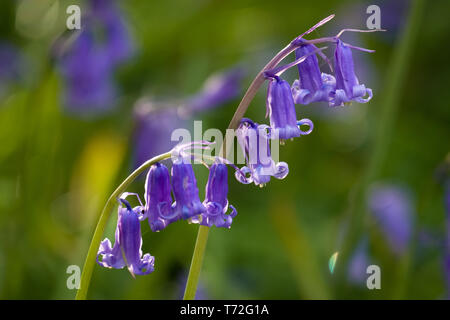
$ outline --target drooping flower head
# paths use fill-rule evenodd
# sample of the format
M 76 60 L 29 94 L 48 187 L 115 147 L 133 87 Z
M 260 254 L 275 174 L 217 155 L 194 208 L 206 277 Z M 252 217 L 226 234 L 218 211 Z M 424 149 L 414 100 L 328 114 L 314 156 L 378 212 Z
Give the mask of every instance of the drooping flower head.
M 398 255 L 404 253 L 407 249 L 411 239 L 413 230 L 413 207 L 411 198 L 407 191 L 397 186 L 391 185 L 376 185 L 372 187 L 369 196 L 369 208 L 373 215 L 381 230 L 386 237 L 389 246 L 393 252 Z
M 270 127 L 266 125 L 260 125 L 247 118 L 243 118 L 239 127 L 236 131 L 237 139 L 241 147 L 244 154 L 247 166 L 243 167 L 240 171 L 236 171 L 236 177 L 240 182 L 245 183 L 252 181 L 257 185 L 263 185 L 270 181 L 271 176 L 281 180 L 286 177 L 289 171 L 287 163 L 283 162 L 275 163 L 271 156 L 270 147 Z M 250 174 L 250 179 L 244 179 L 242 174 Z
M 228 191 L 228 169 L 227 165 L 218 160 L 211 165 L 208 180 L 206 187 L 206 195 L 203 204 L 206 208 L 205 212 L 201 214 L 201 220 L 200 224 L 210 227 L 214 225 L 218 227 L 230 228 L 233 219 L 237 214 L 236 209 L 231 205 L 229 206 L 227 197 Z M 232 209 L 231 213 L 227 215 L 228 207 Z
M 301 39 L 303 44 L 295 51 L 295 57 L 298 58 L 309 55 L 304 62 L 298 64 L 299 79 L 294 81 L 292 87 L 292 91 L 295 103 L 306 105 L 313 102 L 324 101 L 328 102 L 330 99 L 330 93 L 334 91 L 335 85 L 335 78 L 331 75 L 321 72 L 316 54 L 313 52 L 317 52 L 318 48 L 312 44 L 308 44 L 305 40 Z
M 270 126 L 272 130 L 277 130 L 278 138 L 285 140 L 300 136 L 301 132 L 297 124 L 297 120 L 294 101 L 289 83 L 277 76 L 272 76 L 269 81 L 266 105 L 266 117 L 270 116 Z
M 132 208 L 127 200 L 121 199 L 118 211 L 118 220 L 115 235 L 115 242 L 112 248 L 111 243 L 107 238 L 101 242 L 99 250 L 97 254 L 97 261 L 102 267 L 121 269 L 126 266 L 132 275 L 145 275 L 154 271 L 154 257 L 147 253 L 143 257 L 141 248 L 142 244 L 141 232 L 139 218 L 139 212 L 143 209 L 140 207 Z
M 169 224 L 179 219 L 179 216 L 175 214 L 172 208 L 172 203 L 170 179 L 169 172 L 166 166 L 161 163 L 157 163 L 152 165 L 147 175 L 145 183 L 145 203 L 144 215 L 148 220 L 151 230 L 155 232 L 164 229 Z
M 173 209 L 175 214 L 183 219 L 188 219 L 206 211 L 206 209 L 200 201 L 199 197 L 199 193 L 195 176 L 192 166 L 188 158 L 184 157 L 178 157 L 173 161 L 172 170 L 172 187 L 175 198 L 175 202 L 173 204 Z
M 345 44 L 339 39 L 337 39 L 335 54 L 335 71 L 336 87 L 330 103 L 331 106 L 340 106 L 353 100 L 362 103 L 368 102 L 372 97 L 372 91 L 370 88 L 366 88 L 363 84 L 359 84 L 359 81 L 355 73 L 351 47 Z

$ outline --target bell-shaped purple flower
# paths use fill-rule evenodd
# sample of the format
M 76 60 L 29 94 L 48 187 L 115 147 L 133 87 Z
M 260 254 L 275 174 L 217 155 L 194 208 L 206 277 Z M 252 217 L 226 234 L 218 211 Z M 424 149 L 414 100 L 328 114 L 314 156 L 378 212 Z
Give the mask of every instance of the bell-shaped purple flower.
M 148 220 L 151 230 L 155 232 L 164 229 L 169 224 L 178 220 L 180 218 L 174 212 L 172 208 L 172 203 L 170 179 L 169 172 L 166 166 L 160 163 L 152 165 L 147 175 L 145 185 L 145 199 L 144 218 L 148 218 Z
M 335 71 L 336 87 L 329 105 L 334 106 L 340 106 L 353 100 L 362 103 L 368 102 L 372 97 L 372 91 L 370 88 L 366 88 L 363 84 L 360 84 L 354 70 L 354 66 L 351 48 L 338 39 L 337 40 L 337 44 L 335 52 Z
M 147 253 L 143 257 L 141 248 L 142 244 L 141 231 L 139 219 L 139 212 L 143 209 L 140 207 L 132 208 L 126 200 L 120 198 L 120 205 L 118 211 L 118 221 L 115 236 L 115 243 L 112 248 L 111 243 L 107 238 L 101 242 L 99 250 L 97 254 L 97 261 L 102 267 L 121 269 L 126 265 L 131 275 L 143 275 L 148 274 L 154 271 L 154 257 Z M 126 206 L 124 208 L 122 204 Z M 102 258 L 100 261 L 100 255 Z
M 170 103 L 167 104 L 154 101 L 151 99 L 143 98 L 138 100 L 135 106 L 134 111 L 135 126 L 134 133 L 134 165 L 137 167 L 149 159 L 159 154 L 166 152 L 175 146 L 176 142 L 171 140 L 171 135 L 174 130 L 178 128 L 183 128 L 187 127 L 187 123 L 178 116 L 176 108 Z
M 179 158 L 175 159 L 172 166 L 172 187 L 175 198 L 175 201 L 172 206 L 175 214 L 183 219 L 187 219 L 193 217 L 206 211 L 206 209 L 200 201 L 199 197 L 199 193 L 195 176 L 192 166 L 187 159 Z
M 398 255 L 404 253 L 407 249 L 411 239 L 413 230 L 413 223 L 414 217 L 413 206 L 411 198 L 407 191 L 399 187 L 392 185 L 377 185 L 372 188 L 369 197 L 369 208 L 383 233 L 386 237 L 389 246 L 394 253 Z
M 335 85 L 335 78 L 331 75 L 325 73 L 321 73 L 319 66 L 318 59 L 316 54 L 311 54 L 319 49 L 312 44 L 306 44 L 306 43 L 295 50 L 295 55 L 296 59 L 305 56 L 309 56 L 302 63 L 298 64 L 299 79 L 294 81 L 292 87 L 292 91 L 295 103 L 306 105 L 313 102 L 324 101 L 328 102 L 330 99 L 330 94 L 334 91 Z
M 284 80 L 277 76 L 274 76 L 269 80 L 266 104 L 266 116 L 270 116 L 270 125 L 272 130 L 277 130 L 278 138 L 284 140 L 301 136 L 301 131 L 297 125 L 297 121 L 294 100 L 292 96 L 291 88 L 287 81 Z
M 239 127 L 236 132 L 237 138 L 244 154 L 247 165 L 236 172 L 236 177 L 240 182 L 245 183 L 253 182 L 257 185 L 261 186 L 270 181 L 271 176 L 281 180 L 286 177 L 289 171 L 287 163 L 283 162 L 275 163 L 271 156 L 270 147 L 270 127 L 266 125 L 260 125 L 247 118 L 243 118 Z M 247 175 L 250 174 L 250 178 L 246 178 L 242 175 Z
M 236 209 L 231 205 L 229 206 L 227 197 L 228 191 L 228 169 L 226 164 L 216 161 L 210 168 L 208 181 L 206 187 L 206 193 L 205 200 L 203 203 L 206 208 L 205 212 L 201 214 L 201 219 L 200 224 L 210 227 L 214 225 L 218 227 L 230 228 L 233 219 L 237 214 Z M 232 211 L 229 215 L 227 215 L 228 207 L 230 207 Z

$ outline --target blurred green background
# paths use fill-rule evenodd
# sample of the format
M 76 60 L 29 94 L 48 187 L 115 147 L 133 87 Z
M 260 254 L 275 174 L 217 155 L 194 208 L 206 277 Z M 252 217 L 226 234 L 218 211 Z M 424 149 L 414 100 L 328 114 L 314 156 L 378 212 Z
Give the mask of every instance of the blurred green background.
M 274 179 L 263 188 L 240 184 L 230 177 L 229 200 L 239 211 L 230 230 L 213 228 L 210 233 L 200 284 L 202 297 L 213 299 L 267 299 L 350 298 L 375 299 L 406 298 L 442 299 L 447 295 L 444 266 L 446 222 L 443 189 L 434 175 L 449 151 L 450 130 L 448 41 L 450 37 L 450 20 L 443 15 L 450 9 L 448 0 L 428 1 L 420 12 L 419 23 L 399 87 L 395 88 L 397 111 L 389 116 L 392 125 L 381 147 L 385 154 L 371 180 L 401 185 L 410 191 L 413 205 L 413 231 L 407 252 L 398 257 L 392 254 L 378 227 L 354 202 L 377 142 L 383 107 L 394 69 L 391 64 L 397 46 L 401 43 L 412 1 L 249 1 L 243 0 L 203 1 L 120 1 L 119 6 L 135 46 L 135 55 L 114 72 L 118 88 L 118 106 L 112 111 L 96 117 L 81 117 L 68 112 L 62 105 L 62 77 L 50 54 L 52 46 L 65 30 L 66 9 L 69 4 L 79 4 L 84 11 L 87 2 L 79 1 L 21 0 L 0 3 L 0 41 L 15 44 L 21 56 L 20 77 L 1 86 L 0 103 L 0 299 L 72 299 L 76 292 L 68 289 L 66 268 L 70 265 L 82 266 L 99 213 L 108 196 L 133 169 L 134 124 L 133 107 L 142 96 L 153 96 L 168 100 L 196 94 L 210 74 L 239 65 L 245 66 L 246 75 L 241 84 L 242 95 L 253 78 L 266 62 L 295 37 L 329 14 L 336 13 L 336 18 L 310 35 L 308 39 L 333 35 L 343 28 L 366 28 L 366 6 L 377 3 L 381 9 L 381 25 L 387 32 L 344 36 L 351 44 L 377 50 L 372 54 L 354 51 L 355 65 L 360 81 L 373 89 L 374 97 L 369 103 L 333 108 L 319 105 L 297 106 L 297 116 L 310 118 L 316 124 L 312 134 L 287 143 L 281 150 L 280 159 L 289 163 L 290 173 L 283 181 Z M 147 223 L 143 223 L 143 251 L 156 256 L 155 273 L 133 279 L 126 270 L 109 270 L 95 266 L 89 296 L 94 299 L 181 299 L 198 226 L 179 221 L 158 233 L 152 233 Z M 347 261 L 338 258 L 334 274 L 328 270 L 328 259 L 342 248 L 349 212 L 353 210 L 360 223 L 350 224 L 356 238 L 368 237 L 371 262 L 381 267 L 382 290 L 367 290 L 365 283 L 350 284 L 347 278 Z M 194 120 L 203 120 L 203 128 L 226 128 L 239 101 L 238 97 L 222 107 L 196 115 Z M 265 85 L 250 106 L 247 116 L 258 122 L 265 121 Z M 200 166 L 196 170 L 202 199 L 208 172 Z M 116 215 L 113 211 L 104 237 L 114 238 Z M 143 195 L 144 180 L 140 178 L 129 190 Z M 290 83 L 297 77 L 295 68 L 285 74 Z

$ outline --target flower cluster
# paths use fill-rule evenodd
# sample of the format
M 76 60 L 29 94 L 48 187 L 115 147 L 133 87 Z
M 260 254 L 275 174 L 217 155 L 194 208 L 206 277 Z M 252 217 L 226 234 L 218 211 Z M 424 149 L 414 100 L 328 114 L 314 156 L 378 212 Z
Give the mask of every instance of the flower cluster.
M 226 160 L 218 157 L 210 167 L 209 179 L 206 185 L 206 193 L 204 202 L 200 201 L 196 178 L 191 162 L 191 156 L 185 152 L 187 148 L 204 148 L 203 145 L 199 147 L 193 144 L 179 146 L 173 149 L 171 173 L 163 163 L 157 162 L 150 167 L 145 182 L 145 204 L 142 203 L 138 194 L 125 192 L 119 200 L 118 219 L 114 247 L 108 238 L 102 242 L 97 255 L 97 261 L 102 267 L 122 269 L 126 265 L 132 275 L 143 275 L 152 272 L 154 267 L 154 258 L 148 254 L 142 256 L 141 246 L 142 242 L 140 225 L 140 221 L 147 220 L 152 231 L 157 232 L 162 230 L 170 224 L 179 220 L 187 220 L 192 223 L 197 223 L 209 227 L 213 226 L 230 229 L 233 219 L 237 214 L 236 209 L 228 203 L 228 164 Z M 126 198 L 131 195 L 136 196 L 140 204 L 133 209 Z M 227 214 L 229 207 L 232 211 Z
M 257 185 L 262 186 L 268 182 L 272 176 L 282 180 L 288 173 L 288 165 L 284 162 L 275 163 L 270 154 L 270 140 L 278 139 L 283 144 L 284 140 L 296 138 L 311 133 L 314 124 L 308 119 L 297 120 L 295 104 L 306 105 L 315 102 L 326 102 L 331 106 L 342 106 L 353 101 L 364 103 L 369 101 L 372 97 L 372 90 L 360 83 L 355 73 L 352 53 L 352 49 L 372 52 L 372 51 L 344 43 L 339 37 L 345 31 L 360 31 L 362 30 L 345 29 L 334 37 L 311 40 L 304 40 L 302 35 L 291 42 L 290 47 L 295 53 L 295 61 L 284 66 L 264 71 L 263 75 L 268 82 L 266 105 L 266 115 L 270 120 L 270 126 L 256 123 L 249 119 L 242 119 L 237 130 L 237 137 L 245 156 L 247 165 L 240 170 L 246 174 L 245 178 L 239 173 L 237 177 L 240 182 L 245 183 L 253 182 Z M 331 42 L 335 44 L 334 59 L 334 68 L 330 61 L 322 52 L 323 48 L 316 47 L 314 43 Z M 294 81 L 292 86 L 285 80 L 281 78 L 282 73 L 295 66 L 298 68 L 299 78 Z M 317 55 L 321 56 L 328 64 L 334 75 L 321 72 Z M 310 29 L 308 33 L 329 20 L 329 17 Z M 300 130 L 303 125 L 309 126 L 307 131 Z

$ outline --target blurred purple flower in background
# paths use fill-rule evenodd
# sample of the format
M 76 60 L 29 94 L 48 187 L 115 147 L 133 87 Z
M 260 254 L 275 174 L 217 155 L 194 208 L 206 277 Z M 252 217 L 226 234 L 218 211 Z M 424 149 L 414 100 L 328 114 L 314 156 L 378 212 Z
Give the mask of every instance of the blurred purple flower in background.
M 0 99 L 6 92 L 10 84 L 19 81 L 22 75 L 23 69 L 23 58 L 18 48 L 11 44 L 6 42 L 0 42 Z
M 398 0 L 394 1 L 385 1 L 378 3 L 380 7 L 381 11 L 381 28 L 390 31 L 388 32 L 384 32 L 379 35 L 381 39 L 394 43 L 398 39 L 398 35 L 405 25 L 408 14 L 411 4 L 412 0 Z M 379 1 L 371 1 L 373 0 L 367 2 L 374 5 Z
M 368 251 L 368 240 L 365 238 L 360 241 L 360 242 L 351 257 L 349 263 L 347 275 L 349 282 L 358 285 L 364 284 L 366 279 L 367 279 L 367 275 L 366 271 L 368 266 L 370 265 Z
M 143 98 L 138 100 L 134 108 L 136 126 L 134 133 L 134 166 L 138 166 L 150 158 L 157 155 L 168 151 L 176 145 L 179 141 L 171 141 L 171 134 L 176 128 L 188 128 L 188 121 L 193 116 L 225 104 L 234 99 L 240 94 L 241 82 L 244 72 L 241 68 L 236 67 L 227 71 L 215 74 L 207 79 L 200 92 L 190 97 L 179 100 L 156 101 L 149 98 Z
M 230 228 L 234 217 L 237 215 L 237 211 L 233 206 L 229 204 L 227 197 L 228 193 L 228 168 L 226 164 L 217 161 L 211 165 L 208 180 L 206 187 L 205 198 L 203 204 L 207 210 L 201 214 L 201 221 L 193 221 L 209 227 L 213 225 L 217 227 Z M 230 214 L 226 214 L 230 206 L 231 210 Z
M 446 232 L 444 248 L 444 271 L 446 284 L 447 294 L 447 299 L 450 299 L 450 153 L 444 162 L 437 168 L 436 175 L 436 179 L 443 185 L 444 189 L 444 196 L 445 220 L 445 230 Z
M 174 129 L 187 127 L 187 123 L 178 116 L 177 109 L 171 104 L 166 104 L 153 101 L 149 99 L 144 98 L 137 101 L 134 110 L 135 125 L 134 134 L 134 166 L 137 167 L 152 157 L 168 151 L 176 145 L 178 141 L 171 141 L 171 135 Z
M 115 0 L 90 0 L 92 8 L 92 20 L 93 18 L 95 23 L 98 20 L 104 32 L 104 37 L 103 50 L 107 59 L 108 59 L 111 66 L 115 66 L 127 60 L 132 56 L 134 49 L 129 32 L 128 31 L 126 23 L 122 16 L 120 11 L 116 4 Z
M 448 178 L 445 185 L 445 192 L 444 196 L 445 198 L 446 220 L 446 232 L 445 245 L 444 264 L 446 281 L 447 291 L 447 299 L 450 299 L 450 178 Z
M 63 52 L 56 52 L 59 67 L 64 83 L 64 95 L 63 102 L 65 107 L 71 112 L 84 115 L 90 115 L 101 114 L 112 109 L 116 106 L 117 90 L 113 77 L 116 67 L 131 57 L 133 50 L 130 37 L 123 19 L 115 1 L 111 0 L 89 0 L 89 10 L 82 18 L 82 28 L 71 44 L 66 47 Z M 60 44 L 56 42 L 57 50 Z
M 236 67 L 226 71 L 214 74 L 208 78 L 199 93 L 196 94 L 191 97 L 186 99 L 186 102 L 182 106 L 178 108 L 180 114 L 183 118 L 187 118 L 199 112 L 203 112 L 215 108 L 224 104 L 237 97 L 241 92 L 241 81 L 245 73 L 243 69 L 239 67 Z
M 398 186 L 387 184 L 377 184 L 372 187 L 369 193 L 368 205 L 373 217 L 378 224 L 381 230 L 387 239 L 387 243 L 394 254 L 400 255 L 406 252 L 412 237 L 414 218 L 414 210 L 411 196 L 408 191 Z

